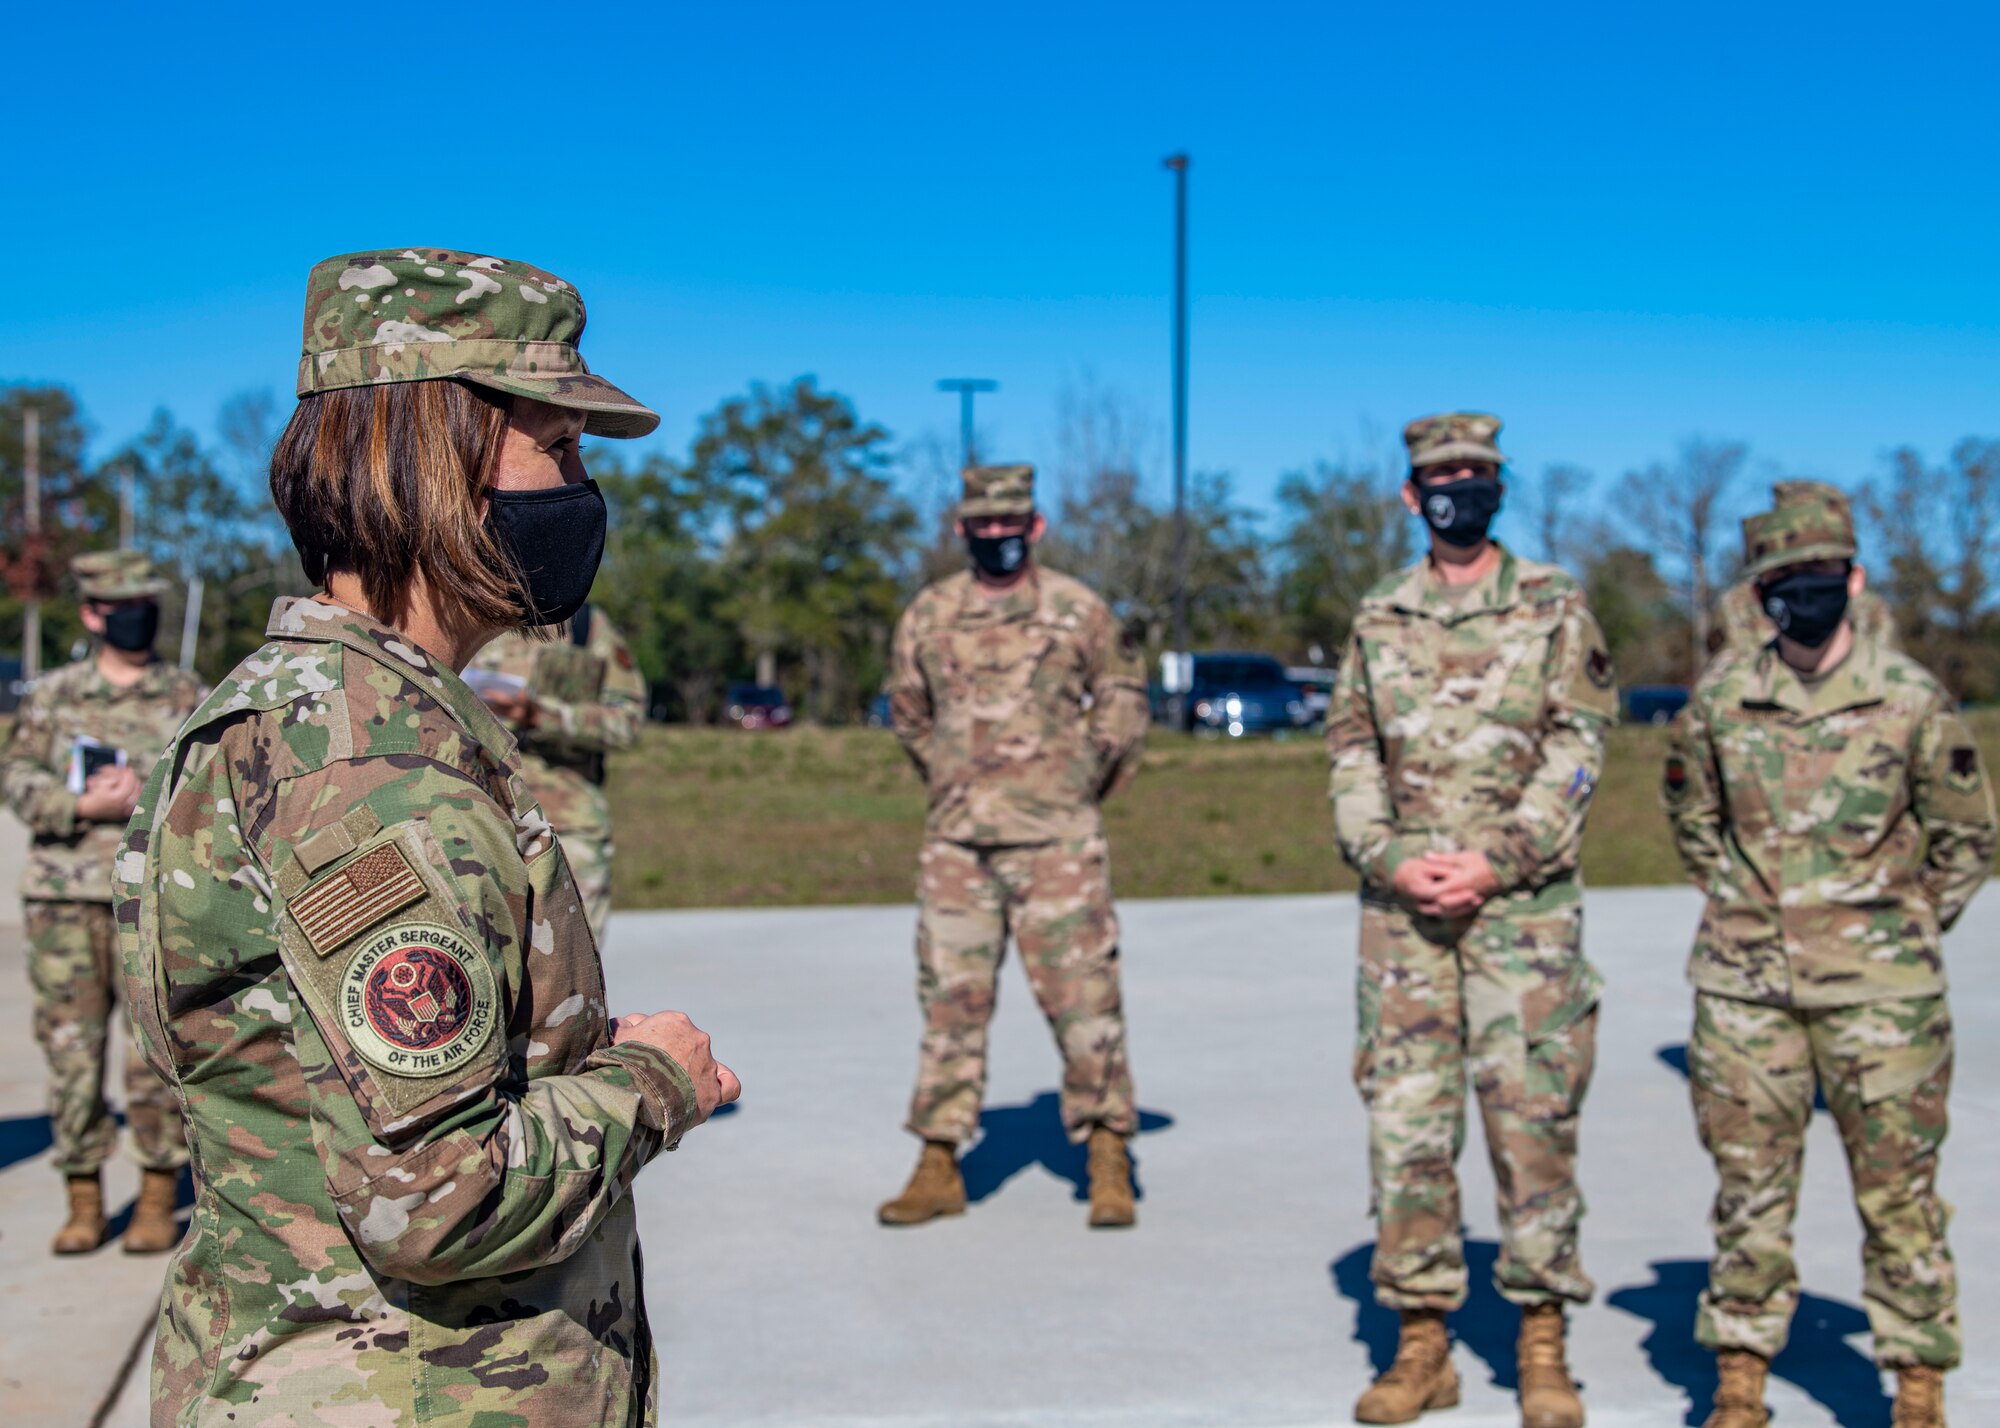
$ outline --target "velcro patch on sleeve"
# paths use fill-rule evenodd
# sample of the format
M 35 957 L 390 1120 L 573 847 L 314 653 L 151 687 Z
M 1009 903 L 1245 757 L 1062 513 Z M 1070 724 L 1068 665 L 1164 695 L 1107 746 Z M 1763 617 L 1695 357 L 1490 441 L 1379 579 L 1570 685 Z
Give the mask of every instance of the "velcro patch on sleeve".
M 1976 791 L 1980 782 L 1980 767 L 1976 748 L 1968 744 L 1952 748 L 1949 753 L 1947 781 L 1959 792 L 1968 793 Z
M 310 885 L 290 900 L 288 910 L 316 955 L 325 958 L 372 925 L 424 897 L 427 887 L 400 847 L 389 842 L 357 858 L 338 871 Z
M 374 1067 L 398 1077 L 427 1079 L 469 1067 L 497 1032 L 500 1017 L 495 975 L 484 953 L 460 933 L 441 924 L 415 923 L 389 927 L 355 948 L 340 979 L 338 1014 L 341 1028 L 355 1052 Z

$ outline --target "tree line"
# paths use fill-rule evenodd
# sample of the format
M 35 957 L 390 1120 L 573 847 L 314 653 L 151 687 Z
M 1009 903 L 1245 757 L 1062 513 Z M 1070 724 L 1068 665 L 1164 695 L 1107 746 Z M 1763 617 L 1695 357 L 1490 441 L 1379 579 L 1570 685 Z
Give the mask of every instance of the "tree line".
M 893 622 L 919 585 L 965 564 L 949 524 L 957 455 L 933 438 L 902 445 L 842 396 L 806 378 L 733 396 L 702 418 L 685 456 L 593 443 L 585 459 L 612 509 L 610 540 L 593 599 L 625 632 L 665 717 L 712 721 L 731 680 L 778 682 L 809 720 L 838 724 L 859 718 L 883 683 Z M 16 645 L 28 596 L 44 597 L 42 665 L 61 662 L 83 637 L 61 575 L 71 554 L 117 543 L 122 520 L 175 584 L 162 629 L 172 654 L 193 579 L 203 592 L 191 650 L 197 667 L 213 677 L 259 644 L 272 599 L 310 590 L 265 488 L 265 465 L 284 416 L 271 393 L 244 393 L 224 404 L 211 445 L 161 411 L 138 437 L 92 461 L 85 415 L 62 386 L 18 385 L 0 392 L 0 647 Z M 1707 645 L 1710 609 L 1741 561 L 1737 518 L 1767 505 L 1769 480 L 1790 473 L 1757 464 L 1744 443 L 1693 438 L 1669 457 L 1604 480 L 1570 463 L 1512 472 L 1497 534 L 1519 552 L 1564 565 L 1584 583 L 1624 683 L 1688 683 Z M 1368 587 L 1415 556 L 1420 531 L 1397 497 L 1404 470 L 1399 446 L 1379 439 L 1281 475 L 1268 512 L 1243 505 L 1227 472 L 1194 472 L 1188 490 L 1188 608 L 1194 647 L 1257 649 L 1296 664 L 1330 664 Z M 1897 618 L 1906 646 L 1969 702 L 2000 700 L 2000 441 L 1966 437 L 1938 462 L 1906 446 L 1854 487 L 1865 564 Z M 1176 523 L 1156 479 L 1151 424 L 1121 396 L 1085 382 L 1062 393 L 1056 414 L 1056 460 L 1037 476 L 1052 528 L 1041 558 L 1096 587 L 1151 655 L 1169 646 Z M 24 414 L 39 413 L 42 535 L 30 541 L 23 521 Z

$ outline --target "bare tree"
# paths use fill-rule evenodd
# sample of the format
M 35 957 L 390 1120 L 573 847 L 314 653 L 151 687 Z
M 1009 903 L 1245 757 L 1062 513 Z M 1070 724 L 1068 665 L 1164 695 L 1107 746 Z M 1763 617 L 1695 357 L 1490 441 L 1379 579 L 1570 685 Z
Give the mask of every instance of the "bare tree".
M 1658 463 L 1625 475 L 1620 490 L 1629 519 L 1650 549 L 1663 560 L 1684 601 L 1692 630 L 1692 680 L 1705 656 L 1718 575 L 1727 561 L 1723 553 L 1731 490 L 1746 463 L 1749 448 L 1742 442 L 1687 439 L 1673 465 Z
M 1888 473 L 1863 485 L 1860 504 L 1872 527 L 1881 556 L 1874 564 L 1877 584 L 1892 607 L 1908 648 L 1964 700 L 2000 698 L 2000 672 L 1993 657 L 1994 641 L 2000 638 L 2000 616 L 1993 599 L 2000 563 L 2000 441 L 1966 438 L 1955 447 L 1945 467 L 1929 468 L 1915 449 L 1901 448 L 1890 455 Z
M 1545 465 L 1538 479 L 1529 485 L 1528 499 L 1523 503 L 1533 518 L 1541 559 L 1576 572 L 1598 546 L 1586 534 L 1586 523 L 1580 518 L 1579 503 L 1596 478 L 1590 470 L 1571 463 L 1553 463 Z

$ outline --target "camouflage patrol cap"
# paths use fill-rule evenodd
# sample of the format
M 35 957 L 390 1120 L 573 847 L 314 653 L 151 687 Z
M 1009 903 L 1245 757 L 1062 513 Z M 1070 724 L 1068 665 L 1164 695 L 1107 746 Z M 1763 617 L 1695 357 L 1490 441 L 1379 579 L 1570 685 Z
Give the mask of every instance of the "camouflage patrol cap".
M 585 431 L 601 437 L 640 437 L 657 428 L 658 414 L 589 370 L 577 347 L 587 321 L 583 300 L 570 283 L 522 262 L 430 247 L 341 255 L 319 262 L 309 276 L 297 395 L 395 382 L 455 377 L 502 393 L 525 396 L 586 413 Z
M 1414 420 L 1405 426 L 1403 436 L 1409 451 L 1411 470 L 1449 461 L 1476 460 L 1504 464 L 1507 460 L 1494 443 L 1503 422 L 1494 415 L 1472 412 L 1449 412 Z
M 1817 502 L 1833 505 L 1845 510 L 1851 510 L 1848 496 L 1838 487 L 1826 482 L 1803 479 L 1789 479 L 1774 483 L 1772 487 L 1773 504 L 1777 507 Z
M 1771 511 L 1747 518 L 1742 522 L 1745 547 L 1745 578 L 1756 580 L 1786 566 L 1824 559 L 1854 559 L 1857 550 L 1852 513 L 1847 497 L 1836 489 L 1815 483 L 1782 483 L 1792 488 Z
M 963 498 L 958 509 L 959 517 L 1016 515 L 1032 513 L 1035 509 L 1033 495 L 1034 467 L 1028 463 L 968 466 L 963 472 Z
M 113 602 L 158 597 L 168 588 L 168 582 L 155 575 L 150 559 L 142 553 L 134 550 L 113 550 L 81 554 L 71 560 L 69 567 L 83 599 Z

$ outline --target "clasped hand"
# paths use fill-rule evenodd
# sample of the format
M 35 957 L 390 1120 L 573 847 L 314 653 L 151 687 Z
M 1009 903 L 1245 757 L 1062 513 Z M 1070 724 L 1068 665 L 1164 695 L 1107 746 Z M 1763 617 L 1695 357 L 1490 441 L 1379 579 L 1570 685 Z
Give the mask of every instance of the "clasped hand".
M 1452 920 L 1471 916 L 1499 890 L 1499 883 L 1485 855 L 1479 852 L 1442 852 L 1430 851 L 1407 860 L 1398 867 L 1392 882 L 1393 889 L 1406 904 L 1422 915 Z
M 613 1019 L 611 1026 L 613 1046 L 638 1041 L 666 1053 L 685 1069 L 694 1085 L 701 1120 L 705 1121 L 720 1105 L 736 1101 L 742 1091 L 739 1079 L 727 1066 L 714 1059 L 709 1035 L 698 1028 L 683 1012 L 665 1011 L 651 1014 L 626 1014 Z
M 124 823 L 132 816 L 143 783 L 131 768 L 120 766 L 107 766 L 96 771 L 86 780 L 84 793 L 78 795 L 75 810 L 78 818 L 91 822 Z

